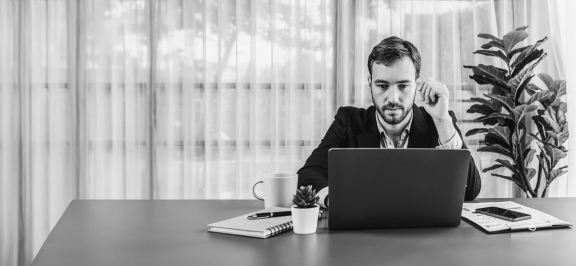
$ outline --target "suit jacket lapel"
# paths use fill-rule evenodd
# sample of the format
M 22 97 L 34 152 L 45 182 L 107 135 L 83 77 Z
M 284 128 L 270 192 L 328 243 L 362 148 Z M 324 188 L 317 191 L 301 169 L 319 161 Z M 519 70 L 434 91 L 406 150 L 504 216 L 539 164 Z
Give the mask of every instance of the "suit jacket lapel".
M 363 133 L 358 135 L 357 138 L 358 148 L 380 148 L 380 137 L 378 129 L 376 122 L 376 108 L 372 106 L 368 110 L 369 114 L 366 119 L 363 123 L 363 128 L 362 126 Z
M 408 148 L 429 148 L 432 137 L 427 134 L 429 128 L 424 116 L 421 111 L 419 107 L 413 104 L 413 118 L 409 136 L 408 144 Z

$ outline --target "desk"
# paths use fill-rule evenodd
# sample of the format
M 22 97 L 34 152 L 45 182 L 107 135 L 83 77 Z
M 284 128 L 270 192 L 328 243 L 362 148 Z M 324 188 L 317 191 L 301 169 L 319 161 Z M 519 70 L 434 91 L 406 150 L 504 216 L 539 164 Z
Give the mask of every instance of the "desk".
M 327 220 L 322 220 L 315 235 L 297 235 L 290 231 L 268 239 L 259 239 L 212 233 L 207 233 L 207 224 L 240 215 L 263 208 L 263 202 L 247 200 L 75 200 L 70 205 L 49 236 L 32 264 L 36 266 L 61 266 L 166 265 L 370 265 L 476 265 L 485 266 L 508 265 L 576 265 L 576 230 L 572 228 L 491 235 L 486 234 L 463 221 L 459 227 L 450 228 L 331 231 L 327 227 Z M 576 223 L 576 198 L 551 198 L 547 199 L 511 199 L 519 203 L 545 212 L 572 223 Z M 481 201 L 497 201 L 510 199 L 482 199 Z

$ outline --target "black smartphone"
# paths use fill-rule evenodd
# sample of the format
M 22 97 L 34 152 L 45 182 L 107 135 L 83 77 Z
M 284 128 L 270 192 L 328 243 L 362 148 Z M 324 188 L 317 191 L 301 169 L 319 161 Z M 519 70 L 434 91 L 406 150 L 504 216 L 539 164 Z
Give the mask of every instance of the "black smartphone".
M 524 220 L 530 219 L 531 215 L 506 209 L 501 208 L 497 207 L 486 207 L 484 208 L 480 208 L 476 209 L 476 212 L 479 213 L 506 220 L 514 222 Z

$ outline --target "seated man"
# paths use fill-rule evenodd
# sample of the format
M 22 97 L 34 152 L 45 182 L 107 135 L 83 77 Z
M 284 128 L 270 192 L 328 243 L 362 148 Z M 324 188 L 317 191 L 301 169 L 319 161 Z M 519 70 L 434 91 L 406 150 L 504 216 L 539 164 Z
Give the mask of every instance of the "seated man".
M 417 48 L 409 42 L 397 37 L 389 37 L 373 48 L 368 58 L 369 82 L 371 90 L 373 105 L 368 108 L 342 107 L 338 109 L 335 119 L 320 144 L 312 153 L 304 165 L 298 172 L 298 186 L 312 185 L 319 194 L 321 207 L 329 207 L 328 168 L 328 151 L 332 148 L 426 148 L 453 149 L 467 149 L 462 139 L 461 133 L 456 124 L 456 118 L 453 112 L 448 110 L 449 100 L 449 92 L 446 86 L 429 78 L 420 79 L 421 58 Z M 471 157 L 464 200 L 476 199 L 481 187 L 480 175 Z M 422 98 L 423 106 L 419 107 L 413 103 L 417 96 Z

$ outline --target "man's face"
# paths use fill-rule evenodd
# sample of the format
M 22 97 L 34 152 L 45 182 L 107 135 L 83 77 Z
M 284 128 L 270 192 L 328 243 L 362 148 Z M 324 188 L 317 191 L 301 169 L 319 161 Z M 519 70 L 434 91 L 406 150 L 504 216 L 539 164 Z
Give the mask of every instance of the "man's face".
M 411 112 L 415 97 L 416 87 L 415 66 L 409 57 L 404 57 L 388 66 L 383 65 L 375 62 L 372 66 L 372 76 L 367 77 L 371 88 L 372 98 L 374 105 L 383 118 L 386 123 L 391 124 L 397 124 L 403 121 L 406 116 Z

